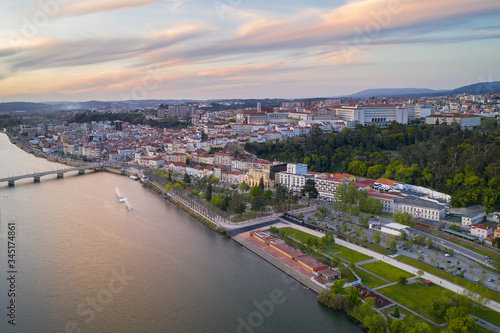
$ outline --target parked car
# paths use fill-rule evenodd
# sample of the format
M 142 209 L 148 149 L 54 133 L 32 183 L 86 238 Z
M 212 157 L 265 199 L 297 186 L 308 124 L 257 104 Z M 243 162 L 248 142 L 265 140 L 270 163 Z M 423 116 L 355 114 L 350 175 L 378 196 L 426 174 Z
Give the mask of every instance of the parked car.
M 447 253 L 446 252 L 445 257 L 450 257 L 450 255 L 451 254 Z
M 419 255 L 420 254 L 424 252 L 422 250 L 418 250 Z
M 488 282 L 493 282 L 494 281 L 491 277 L 490 279 L 489 277 Z

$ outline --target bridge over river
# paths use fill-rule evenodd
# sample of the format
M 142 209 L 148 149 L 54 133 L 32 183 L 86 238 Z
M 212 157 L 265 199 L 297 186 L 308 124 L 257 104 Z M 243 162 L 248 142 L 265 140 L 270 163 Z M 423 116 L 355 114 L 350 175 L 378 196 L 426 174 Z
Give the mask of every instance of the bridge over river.
M 95 165 L 90 165 L 88 166 L 84 166 L 72 168 L 56 170 L 44 172 L 29 174 L 4 178 L 0 178 L 0 183 L 4 182 L 8 182 L 9 186 L 15 186 L 15 181 L 28 178 L 33 178 L 35 183 L 40 182 L 40 178 L 44 176 L 50 175 L 57 174 L 57 178 L 63 178 L 65 173 L 78 171 L 78 175 L 85 175 L 87 170 L 98 171 L 102 171 L 104 167 Z

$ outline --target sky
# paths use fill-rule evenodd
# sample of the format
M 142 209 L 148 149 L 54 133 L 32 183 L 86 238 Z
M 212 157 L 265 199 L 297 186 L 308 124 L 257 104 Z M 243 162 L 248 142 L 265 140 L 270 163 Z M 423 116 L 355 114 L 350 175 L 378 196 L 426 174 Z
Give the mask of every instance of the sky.
M 31 102 L 150 99 L 299 98 L 340 96 L 374 88 L 413 88 L 452 89 L 477 82 L 500 81 L 500 0 L 309 0 L 265 1 L 259 0 L 0 0 L 0 102 L 23 101 Z

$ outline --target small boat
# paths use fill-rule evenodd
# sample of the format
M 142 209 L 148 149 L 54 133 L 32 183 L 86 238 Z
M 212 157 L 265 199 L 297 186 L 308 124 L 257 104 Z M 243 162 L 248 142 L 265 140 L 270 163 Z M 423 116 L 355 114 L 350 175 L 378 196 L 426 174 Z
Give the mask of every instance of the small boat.
M 131 207 L 129 202 L 127 198 L 125 198 L 125 203 L 128 210 L 131 211 L 132 209 L 132 207 Z
M 119 199 L 123 197 L 121 195 L 118 188 L 116 187 L 115 189 L 116 195 Z
M 141 178 L 142 181 L 145 182 L 149 182 L 149 177 L 145 175 L 144 174 Z
M 126 197 L 124 198 L 119 198 L 119 202 L 122 203 L 126 203 L 127 202 L 127 198 Z
M 136 175 L 132 175 L 131 174 L 130 179 L 135 180 L 139 180 L 139 177 Z

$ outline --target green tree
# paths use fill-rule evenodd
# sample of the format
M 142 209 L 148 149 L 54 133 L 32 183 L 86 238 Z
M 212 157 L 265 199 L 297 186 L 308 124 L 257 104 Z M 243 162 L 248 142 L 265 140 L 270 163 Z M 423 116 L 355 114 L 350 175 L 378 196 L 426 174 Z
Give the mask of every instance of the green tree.
M 444 318 L 448 309 L 450 306 L 449 304 L 438 298 L 433 298 L 429 306 L 429 312 L 433 314 L 435 316 L 439 318 Z
M 361 304 L 360 309 L 361 314 L 363 318 L 365 318 L 373 314 L 374 304 L 375 304 L 374 299 L 373 297 L 368 297 L 366 298 L 365 298 L 363 303 Z
M 241 196 L 237 194 L 237 196 L 236 194 L 231 202 L 231 204 L 230 209 L 237 214 L 240 215 L 244 213 L 246 209 L 246 204 L 243 200 Z
M 312 179 L 307 179 L 307 180 L 302 190 L 301 189 L 301 194 L 302 196 L 306 196 L 307 194 L 308 200 L 308 206 L 310 205 L 310 201 L 311 199 L 315 199 L 317 198 L 319 194 L 315 186 L 315 181 Z
M 169 191 L 172 186 L 171 184 L 167 184 L 165 187 L 165 190 L 167 193 L 168 189 Z
M 272 199 L 273 194 L 272 190 L 269 189 L 269 190 L 264 191 L 263 196 L 264 196 L 264 200 L 265 199 L 268 201 Z
M 359 218 L 360 225 L 365 228 L 368 228 L 369 226 L 369 221 L 371 217 L 371 215 L 369 214 L 367 215 Z
M 385 170 L 385 168 L 383 165 L 377 164 L 379 165 L 375 165 L 368 168 L 367 171 L 366 177 L 367 177 L 371 179 L 376 179 L 380 178 L 383 174 Z
M 392 321 L 389 327 L 391 333 L 406 333 L 407 331 L 407 327 L 405 323 L 402 320 L 398 319 L 397 319 Z
M 242 192 L 245 192 L 249 190 L 250 188 L 251 187 L 247 184 L 246 183 L 244 180 L 240 185 L 240 187 L 239 187 Z
M 396 307 L 392 315 L 392 316 L 396 318 L 400 318 L 400 313 L 399 308 L 397 305 Z
M 349 173 L 363 177 L 366 175 L 367 168 L 364 162 L 360 161 L 353 161 L 349 163 L 348 170 Z
M 219 183 L 219 179 L 216 177 L 214 176 L 210 178 L 209 183 L 212 184 L 217 184 Z
M 172 180 L 172 173 L 170 172 L 168 172 L 168 181 L 171 182 Z
M 253 211 L 261 211 L 266 205 L 266 203 L 264 198 L 262 195 L 258 195 L 256 196 L 252 196 L 251 201 L 251 207 Z M 259 189 L 261 188 L 257 186 Z
M 258 185 L 263 191 L 264 189 L 264 187 L 265 189 L 264 180 L 262 176 L 259 181 L 259 185 Z
M 387 323 L 385 319 L 382 315 L 375 314 L 365 318 L 363 323 L 369 333 L 384 333 L 386 329 L 387 325 Z
M 381 233 L 380 231 L 376 231 L 374 237 L 374 244 L 378 245 L 380 243 L 381 239 Z
M 334 281 L 331 287 L 331 293 L 335 294 L 339 294 L 341 295 L 345 294 L 344 285 L 345 285 L 345 281 L 344 279 L 340 279 Z
M 414 222 L 413 217 L 407 212 L 396 212 L 393 217 L 394 221 L 394 222 L 413 227 L 415 223 Z
M 428 324 L 423 322 L 417 323 L 414 327 L 408 330 L 407 329 L 407 333 L 432 333 L 432 330 Z
M 206 189 L 205 197 L 206 201 L 210 202 L 212 198 L 213 192 L 212 184 L 210 181 L 207 186 L 207 191 Z
M 408 282 L 406 277 L 404 276 L 400 276 L 398 279 L 399 284 L 404 285 L 406 285 Z
M 359 292 L 358 289 L 352 286 L 349 286 L 346 291 L 346 293 L 345 297 L 347 301 L 351 307 L 356 307 L 361 304 L 361 300 L 359 296 Z
M 261 196 L 262 196 L 264 191 L 263 190 L 260 186 L 256 185 L 250 189 L 250 194 L 252 197 Z
M 173 185 L 172 188 L 182 188 L 182 185 L 179 183 L 177 183 Z
M 188 184 L 191 183 L 191 179 L 189 175 L 186 173 L 183 178 L 183 181 Z

